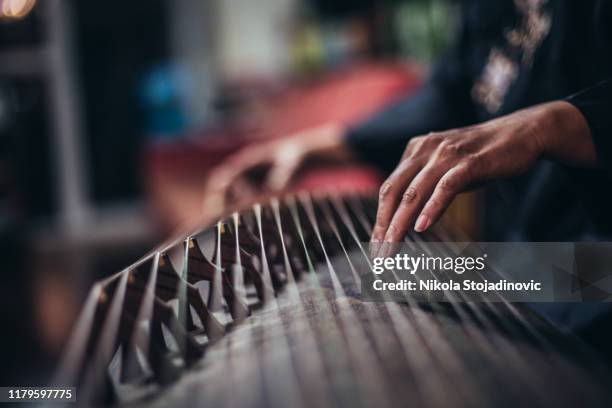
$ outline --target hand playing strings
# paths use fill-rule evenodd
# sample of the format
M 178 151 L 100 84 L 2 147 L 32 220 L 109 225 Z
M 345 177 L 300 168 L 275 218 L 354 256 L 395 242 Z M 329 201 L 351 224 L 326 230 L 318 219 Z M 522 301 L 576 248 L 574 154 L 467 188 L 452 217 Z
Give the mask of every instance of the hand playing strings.
M 596 165 L 596 156 L 588 125 L 580 112 L 572 105 L 566 102 L 552 102 L 525 109 L 478 125 L 412 138 L 408 144 L 397 168 L 383 184 L 380 190 L 377 216 L 372 242 L 400 242 L 412 225 L 417 232 L 424 231 L 437 221 L 456 195 L 475 184 L 490 180 L 511 177 L 527 171 L 541 158 L 545 156 L 571 165 L 592 166 Z
M 261 195 L 285 191 L 298 172 L 314 161 L 341 161 L 350 159 L 350 155 L 344 147 L 343 140 L 344 132 L 340 126 L 333 124 L 329 124 L 304 131 L 289 137 L 265 142 L 248 146 L 231 156 L 213 171 L 209 177 L 205 189 L 205 209 L 210 212 L 218 211 L 228 205 L 239 205 Z

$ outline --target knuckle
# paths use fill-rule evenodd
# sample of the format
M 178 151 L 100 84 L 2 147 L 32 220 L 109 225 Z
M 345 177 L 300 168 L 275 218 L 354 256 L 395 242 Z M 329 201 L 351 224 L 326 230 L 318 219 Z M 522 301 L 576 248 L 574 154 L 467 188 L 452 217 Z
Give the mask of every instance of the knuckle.
M 425 140 L 426 136 L 417 136 L 410 139 L 409 144 L 411 144 L 416 145 L 421 143 Z
M 388 180 L 382 184 L 382 185 L 379 191 L 379 196 L 381 200 L 386 197 L 391 190 L 393 186 L 393 185 L 392 181 Z
M 417 195 L 417 190 L 413 187 L 409 187 L 404 193 L 402 197 L 401 204 L 403 205 L 407 205 L 409 204 L 416 199 Z
M 411 139 L 408 144 L 405 155 L 415 157 L 413 156 L 418 156 L 424 153 L 431 152 L 435 147 L 437 143 L 436 138 L 427 134 L 426 136 L 418 136 Z
M 375 228 L 373 230 L 373 236 L 380 236 L 380 237 L 384 236 L 385 231 L 387 226 L 387 222 L 382 222 L 385 221 L 381 219 L 377 219 Z
M 411 150 L 415 147 L 418 142 L 414 139 L 418 139 L 416 138 L 411 138 L 406 145 L 405 152 L 407 152 Z
M 439 145 L 444 142 L 448 141 L 448 132 L 430 132 L 427 137 L 427 141 L 431 144 L 436 146 Z
M 439 189 L 445 192 L 450 192 L 455 190 L 457 186 L 457 181 L 454 177 L 450 176 L 446 176 L 441 179 L 439 183 Z
M 477 177 L 477 175 L 480 170 L 482 166 L 482 159 L 481 155 L 477 154 L 471 154 L 466 160 L 464 164 L 465 172 L 467 176 L 472 179 Z
M 436 209 L 440 208 L 443 206 L 443 202 L 439 197 L 433 196 L 429 201 L 424 210 L 424 212 L 432 212 Z
M 441 140 L 438 145 L 439 148 L 445 150 L 450 149 L 452 145 L 452 143 L 448 138 L 444 138 L 446 139 Z
M 449 158 L 458 157 L 461 152 L 461 148 L 458 144 L 447 139 L 444 139 L 438 146 L 438 152 L 441 156 Z
M 411 138 L 407 145 L 407 150 L 416 150 L 420 148 L 426 141 L 427 140 L 427 136 L 417 136 L 412 138 Z
M 391 223 L 388 228 L 387 231 L 387 236 L 393 237 L 397 234 L 398 228 L 396 224 L 395 223 Z
M 384 226 L 380 225 L 377 225 L 374 230 L 372 235 L 378 239 L 382 239 L 384 232 Z

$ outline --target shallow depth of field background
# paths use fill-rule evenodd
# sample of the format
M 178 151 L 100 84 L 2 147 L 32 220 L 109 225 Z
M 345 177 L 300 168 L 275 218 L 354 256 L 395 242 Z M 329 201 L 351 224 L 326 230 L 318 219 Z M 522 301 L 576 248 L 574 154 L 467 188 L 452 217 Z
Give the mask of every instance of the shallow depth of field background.
M 57 358 L 91 282 L 129 265 L 172 231 L 202 213 L 202 187 L 208 172 L 225 156 L 246 144 L 284 135 L 333 120 L 356 123 L 389 102 L 418 88 L 430 64 L 451 40 L 456 23 L 455 5 L 449 0 L 106 0 L 0 0 L 0 244 L 3 261 L 0 308 L 3 323 L 1 376 L 3 385 L 43 385 Z M 299 181 L 300 188 L 375 187 L 382 175 L 366 167 L 313 172 Z

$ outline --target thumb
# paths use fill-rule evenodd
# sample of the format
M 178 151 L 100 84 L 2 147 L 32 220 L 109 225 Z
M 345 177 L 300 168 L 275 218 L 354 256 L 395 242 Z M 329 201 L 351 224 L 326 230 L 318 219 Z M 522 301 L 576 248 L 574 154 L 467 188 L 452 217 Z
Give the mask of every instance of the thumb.
M 269 172 L 264 185 L 265 188 L 274 191 L 279 191 L 285 189 L 293 177 L 304 158 L 304 153 L 299 144 L 295 143 L 287 143 L 280 148 L 275 154 L 276 158 L 273 163 L 272 167 Z
M 284 161 L 274 165 L 269 172 L 264 185 L 265 189 L 273 191 L 280 191 L 286 188 L 292 179 L 296 171 L 299 164 L 299 161 L 284 162 Z

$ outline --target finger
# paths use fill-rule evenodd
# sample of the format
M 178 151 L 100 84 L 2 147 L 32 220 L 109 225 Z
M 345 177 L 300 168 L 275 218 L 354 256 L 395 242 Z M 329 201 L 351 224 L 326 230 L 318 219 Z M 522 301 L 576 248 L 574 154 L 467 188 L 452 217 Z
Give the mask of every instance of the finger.
M 261 154 L 260 149 L 253 148 L 251 149 L 247 148 L 226 160 L 213 175 L 210 179 L 210 190 L 222 195 L 227 194 L 234 184 L 240 179 L 244 179 L 248 178 L 249 173 L 261 166 L 270 162 L 269 158 Z
M 228 179 L 225 175 L 226 171 L 224 168 L 217 168 L 212 171 L 206 180 L 203 192 L 203 207 L 204 211 L 213 213 L 220 212 L 225 205 L 226 198 L 226 194 L 229 184 L 224 181 Z
M 216 193 L 207 193 L 204 197 L 202 204 L 202 209 L 203 213 L 208 214 L 220 214 L 225 206 L 225 199 L 223 195 Z
M 401 162 L 397 168 L 387 180 L 382 184 L 379 194 L 378 206 L 375 225 L 373 229 L 372 242 L 379 242 L 383 240 L 392 217 L 401 199 L 403 192 L 423 166 L 419 163 L 406 160 Z
M 298 160 L 293 160 L 289 161 L 283 161 L 272 166 L 264 184 L 264 188 L 277 192 L 286 189 L 296 172 L 300 164 Z
M 433 193 L 423 208 L 415 224 L 415 231 L 422 232 L 426 230 L 437 221 L 448 207 L 456 195 L 460 193 L 470 182 L 467 170 L 467 166 L 463 165 L 459 165 L 448 171 L 438 182 Z
M 244 198 L 247 194 L 247 183 L 239 178 L 235 178 L 230 182 L 223 181 L 222 184 L 218 182 L 214 187 L 207 187 L 204 197 L 203 205 L 204 209 L 207 213 L 214 212 L 220 212 L 229 205 L 237 203 L 239 198 Z
M 430 165 L 424 168 L 414 179 L 404 193 L 397 209 L 393 215 L 383 241 L 388 242 L 401 242 L 414 222 L 418 213 L 434 191 L 436 185 L 446 170 L 438 165 Z
M 231 200 L 231 192 L 232 188 L 237 182 L 240 176 L 258 163 L 256 155 L 247 155 L 244 150 L 230 157 L 212 171 L 208 177 L 205 184 L 204 191 L 203 208 L 208 212 L 220 212 Z
M 225 195 L 225 201 L 227 206 L 231 204 L 240 206 L 242 204 L 248 204 L 253 198 L 257 196 L 259 192 L 257 188 L 253 184 L 242 178 L 237 178 L 228 189 Z
M 305 152 L 303 142 L 297 143 L 286 143 L 282 145 L 275 156 L 276 158 L 266 180 L 265 187 L 273 191 L 280 191 L 285 189 L 297 171 L 303 163 L 305 158 Z
M 238 176 L 243 168 L 248 168 L 247 164 L 241 163 L 239 168 L 234 164 L 234 160 L 230 159 L 219 166 L 218 168 L 214 169 L 208 178 L 206 185 L 206 191 L 208 192 L 221 193 L 226 191 L 227 189 Z

